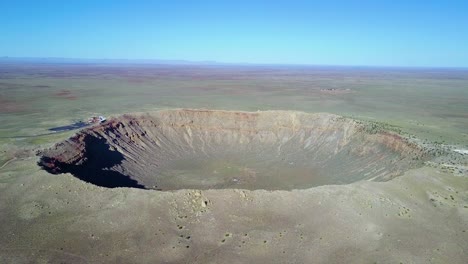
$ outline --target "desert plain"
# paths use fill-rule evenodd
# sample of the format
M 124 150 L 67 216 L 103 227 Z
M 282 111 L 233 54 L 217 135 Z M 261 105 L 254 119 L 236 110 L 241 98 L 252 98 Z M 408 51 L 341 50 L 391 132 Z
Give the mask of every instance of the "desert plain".
M 468 255 L 468 69 L 340 67 L 322 66 L 109 64 L 2 62 L 0 69 L 0 262 L 5 263 L 466 263 Z M 82 128 L 56 132 L 55 128 L 69 125 L 95 115 L 107 116 L 106 122 Z

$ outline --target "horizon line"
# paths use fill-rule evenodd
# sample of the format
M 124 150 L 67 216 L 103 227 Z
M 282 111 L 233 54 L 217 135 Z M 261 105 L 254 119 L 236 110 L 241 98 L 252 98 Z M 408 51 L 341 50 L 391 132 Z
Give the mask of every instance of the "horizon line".
M 402 68 L 425 69 L 468 69 L 468 66 L 428 66 L 406 65 L 390 65 L 340 64 L 324 64 L 302 63 L 272 63 L 250 62 L 226 62 L 211 60 L 195 60 L 173 59 L 137 59 L 115 58 L 85 58 L 63 57 L 24 57 L 4 56 L 0 56 L 0 63 L 7 61 L 12 62 L 29 62 L 59 64 L 70 64 L 74 63 L 87 64 L 101 64 L 99 63 L 120 65 L 131 64 L 158 65 L 179 65 L 220 66 L 272 66 L 323 67 L 351 67 L 374 68 Z

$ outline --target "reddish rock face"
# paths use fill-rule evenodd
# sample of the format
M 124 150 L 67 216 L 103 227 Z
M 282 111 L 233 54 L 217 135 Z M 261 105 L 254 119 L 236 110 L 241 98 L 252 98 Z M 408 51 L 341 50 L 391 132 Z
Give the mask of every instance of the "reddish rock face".
M 81 131 L 75 136 L 43 152 L 39 164 L 50 173 L 70 173 L 83 180 L 103 187 L 131 187 L 163 190 L 186 189 L 219 189 L 228 188 L 284 190 L 311 188 L 315 186 L 331 184 L 345 184 L 361 180 L 387 180 L 399 175 L 407 169 L 420 165 L 426 154 L 417 146 L 408 142 L 399 135 L 387 131 L 369 132 L 364 126 L 352 120 L 329 114 L 311 114 L 281 111 L 254 112 L 256 113 L 201 110 L 168 110 L 152 113 L 125 115 Z

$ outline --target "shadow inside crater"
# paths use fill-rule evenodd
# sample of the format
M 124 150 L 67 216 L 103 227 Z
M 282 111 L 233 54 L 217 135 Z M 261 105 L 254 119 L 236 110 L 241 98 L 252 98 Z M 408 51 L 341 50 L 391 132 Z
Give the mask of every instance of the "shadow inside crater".
M 110 150 L 108 145 L 105 139 L 88 136 L 84 140 L 85 149 L 84 151 L 85 157 L 82 164 L 69 164 L 50 157 L 43 156 L 38 163 L 42 168 L 52 174 L 69 173 L 82 180 L 95 185 L 108 188 L 127 187 L 145 189 L 145 187 L 126 175 L 112 169 L 114 167 L 121 164 L 125 157 L 120 152 Z

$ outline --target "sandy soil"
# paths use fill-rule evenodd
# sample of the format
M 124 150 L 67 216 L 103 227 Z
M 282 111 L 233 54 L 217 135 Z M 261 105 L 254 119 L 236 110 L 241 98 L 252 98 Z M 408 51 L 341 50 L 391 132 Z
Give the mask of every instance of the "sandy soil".
M 70 175 L 52 175 L 38 169 L 34 158 L 10 163 L 1 172 L 0 212 L 1 216 L 0 257 L 1 263 L 57 263 L 61 261 L 70 263 L 302 263 L 465 263 L 468 244 L 468 182 L 465 178 L 439 172 L 431 167 L 413 170 L 389 182 L 360 182 L 348 185 L 318 187 L 301 191 L 195 190 L 183 190 L 167 192 L 123 188 L 111 189 L 97 187 L 79 180 Z M 14 166 L 22 168 L 21 172 L 8 171 Z

